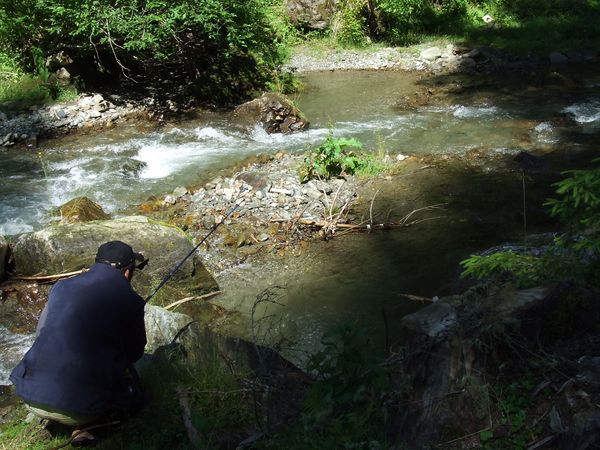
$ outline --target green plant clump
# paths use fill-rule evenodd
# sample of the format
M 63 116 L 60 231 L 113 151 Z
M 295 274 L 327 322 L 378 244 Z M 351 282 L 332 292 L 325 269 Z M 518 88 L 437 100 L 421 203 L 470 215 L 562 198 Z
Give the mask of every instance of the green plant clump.
M 372 155 L 365 155 L 356 153 L 349 149 L 362 149 L 362 143 L 356 139 L 352 138 L 335 138 L 330 134 L 320 146 L 314 149 L 310 150 L 304 160 L 304 164 L 301 169 L 300 174 L 301 181 L 305 182 L 315 178 L 329 179 L 335 176 L 361 174 L 370 175 L 378 173 L 382 170 L 382 166 L 378 163 Z
M 75 86 L 61 86 L 50 75 L 38 53 L 34 51 L 33 56 L 34 74 L 26 73 L 19 64 L 18 59 L 0 51 L 0 108 L 5 109 L 24 109 L 33 105 L 55 101 L 66 101 L 74 99 L 78 93 Z

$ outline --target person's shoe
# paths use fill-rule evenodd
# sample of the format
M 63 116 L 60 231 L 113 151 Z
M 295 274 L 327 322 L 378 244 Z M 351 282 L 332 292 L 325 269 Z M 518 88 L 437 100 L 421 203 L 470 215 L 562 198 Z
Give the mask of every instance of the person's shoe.
M 72 438 L 71 445 L 74 447 L 82 447 L 95 445 L 96 439 L 92 434 L 87 431 L 77 430 L 72 431 Z

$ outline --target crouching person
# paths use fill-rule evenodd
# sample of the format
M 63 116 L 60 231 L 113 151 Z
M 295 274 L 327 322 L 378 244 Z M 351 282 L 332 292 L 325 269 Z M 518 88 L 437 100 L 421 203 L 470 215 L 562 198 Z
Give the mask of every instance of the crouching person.
M 114 413 L 129 413 L 140 408 L 145 401 L 133 363 L 142 357 L 146 341 L 144 318 L 144 301 L 129 285 L 136 269 L 144 267 L 146 261 L 128 245 L 119 241 L 112 241 L 101 245 L 97 252 L 95 263 L 90 270 L 75 277 L 59 281 L 52 289 L 38 325 L 34 343 L 11 374 L 10 379 L 16 386 L 16 392 L 35 414 L 43 418 L 76 428 L 73 434 L 75 443 L 95 439 L 89 432 L 82 433 L 81 429 Z

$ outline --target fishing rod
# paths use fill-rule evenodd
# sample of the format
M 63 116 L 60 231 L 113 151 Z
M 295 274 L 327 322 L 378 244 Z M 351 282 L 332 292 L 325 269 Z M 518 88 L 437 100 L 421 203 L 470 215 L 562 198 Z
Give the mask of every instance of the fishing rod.
M 148 303 L 157 293 L 173 276 L 183 265 L 210 236 L 219 226 L 223 224 L 226 219 L 233 214 L 233 212 L 241 205 L 236 201 L 239 196 L 234 200 L 235 204 L 219 222 L 211 228 L 211 229 L 193 249 L 176 265 L 154 290 L 144 301 L 144 303 Z

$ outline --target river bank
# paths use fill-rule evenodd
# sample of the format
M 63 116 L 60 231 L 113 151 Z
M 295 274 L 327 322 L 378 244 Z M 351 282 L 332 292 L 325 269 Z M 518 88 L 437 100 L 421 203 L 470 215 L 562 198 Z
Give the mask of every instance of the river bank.
M 295 46 L 288 61 L 281 70 L 301 75 L 312 72 L 329 71 L 351 71 L 355 70 L 378 71 L 422 72 L 437 76 L 462 74 L 469 75 L 502 72 L 523 74 L 531 78 L 542 78 L 552 71 L 573 71 L 573 65 L 595 65 L 599 59 L 598 52 L 591 51 L 553 52 L 545 56 L 533 55 L 523 57 L 490 47 L 478 47 L 470 48 L 450 43 L 430 46 L 426 44 L 410 47 L 375 47 L 357 50 L 337 48 L 316 49 L 309 46 Z M 5 148 L 19 144 L 29 148 L 36 148 L 40 139 L 50 139 L 65 135 L 83 132 L 88 133 L 114 127 L 124 123 L 138 120 L 159 123 L 181 119 L 187 115 L 201 113 L 193 99 L 176 95 L 182 88 L 168 84 L 173 96 L 151 85 L 146 96 L 138 86 L 130 87 L 134 90 L 130 96 L 124 87 L 116 92 L 82 93 L 76 101 L 48 106 L 35 105 L 24 111 L 0 111 L 0 147 Z

